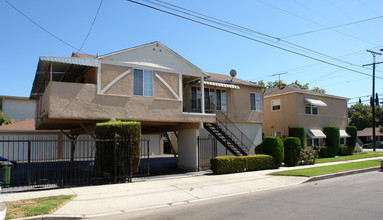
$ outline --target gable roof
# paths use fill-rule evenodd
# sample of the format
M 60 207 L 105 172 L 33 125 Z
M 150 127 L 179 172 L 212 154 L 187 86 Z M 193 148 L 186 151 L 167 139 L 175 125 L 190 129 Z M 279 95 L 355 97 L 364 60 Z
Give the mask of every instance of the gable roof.
M 243 80 L 238 78 L 232 78 L 232 77 L 228 75 L 212 73 L 208 73 L 209 75 L 209 76 L 205 81 L 217 82 L 222 83 L 229 84 L 242 85 L 254 87 L 260 88 L 264 88 L 264 87 L 252 82 Z
M 166 71 L 176 72 L 180 72 L 184 74 L 207 76 L 209 75 L 190 62 L 175 52 L 159 42 L 155 40 L 155 42 L 150 43 L 135 47 L 111 53 L 97 57 L 102 60 L 124 64 L 162 69 Z M 161 54 L 161 56 L 157 55 Z
M 373 133 L 372 127 L 367 127 L 369 128 L 366 128 L 360 131 L 357 131 L 357 136 L 360 137 L 370 137 L 374 134 Z M 376 136 L 383 136 L 383 133 L 380 132 L 380 127 L 376 127 L 375 130 Z
M 326 94 L 316 92 L 309 90 L 301 89 L 298 85 L 294 84 L 288 84 L 290 85 L 281 86 L 281 88 L 278 87 L 267 89 L 264 94 L 264 97 L 275 96 L 287 94 L 296 93 L 300 93 L 304 94 L 320 96 L 325 97 L 335 98 L 339 99 L 348 100 L 350 99 L 348 98 L 337 96 Z

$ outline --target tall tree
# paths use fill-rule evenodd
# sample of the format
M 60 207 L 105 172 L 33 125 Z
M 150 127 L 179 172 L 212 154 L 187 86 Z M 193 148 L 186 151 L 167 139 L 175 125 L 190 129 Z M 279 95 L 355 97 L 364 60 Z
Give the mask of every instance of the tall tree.
M 356 103 L 348 108 L 348 115 L 350 119 L 349 124 L 353 126 L 357 127 L 358 130 L 363 130 L 363 129 L 368 127 L 372 127 L 372 107 L 368 105 L 360 103 Z M 379 107 L 381 106 L 377 106 L 375 110 L 376 110 L 376 119 L 375 117 L 376 126 L 382 125 L 383 123 L 383 113 L 382 108 Z

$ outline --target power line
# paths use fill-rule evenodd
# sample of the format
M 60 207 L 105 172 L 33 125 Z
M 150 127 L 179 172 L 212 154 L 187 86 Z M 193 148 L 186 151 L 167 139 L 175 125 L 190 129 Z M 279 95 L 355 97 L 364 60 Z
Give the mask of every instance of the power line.
M 170 6 L 190 12 L 200 15 L 205 17 L 196 16 L 192 14 L 188 13 L 178 10 L 161 5 L 155 3 L 150 0 L 142 0 L 163 7 L 195 17 L 220 25 L 231 28 L 236 27 L 234 28 L 244 33 L 250 34 L 247 32 L 249 32 L 254 33 L 267 37 L 271 38 L 277 41 L 278 43 L 283 42 L 293 46 L 297 47 L 328 58 L 351 65 L 353 65 L 358 66 L 358 65 L 339 59 L 322 53 L 299 45 L 294 43 L 292 43 L 274 36 L 273 36 L 263 33 L 235 24 L 219 19 L 191 10 L 172 4 L 158 0 L 154 0 L 156 1 Z M 213 21 L 211 19 L 218 21 L 220 21 L 218 22 Z M 207 19 L 203 17 L 211 18 Z M 222 22 L 225 24 L 219 23 L 220 22 Z M 251 34 L 249 35 L 256 36 Z M 265 38 L 260 38 L 263 39 Z
M 90 34 L 95 22 L 100 10 L 101 6 L 103 2 L 103 0 L 101 0 L 95 16 L 92 23 L 90 28 L 86 36 L 86 37 L 83 42 L 81 46 L 78 50 L 77 52 L 78 52 L 82 49 Z
M 325 26 L 319 23 L 312 20 L 308 19 L 304 17 L 288 11 L 273 5 L 260 0 L 255 0 L 263 4 L 276 9 L 284 12 L 291 15 L 299 18 L 310 22 L 311 23 L 318 25 L 322 27 L 326 27 Z M 356 37 L 349 34 L 344 33 L 337 30 L 331 29 L 332 30 L 336 32 L 344 35 L 366 43 L 371 44 L 371 42 L 367 41 L 364 40 Z
M 127 0 L 127 1 L 155 10 L 168 14 L 187 20 L 206 26 L 222 31 L 228 33 L 241 37 L 272 47 L 291 53 L 317 61 L 323 63 L 337 67 L 364 75 L 371 76 L 371 75 L 355 70 L 345 67 L 323 60 L 307 55 L 288 49 L 259 40 L 236 32 L 219 27 L 209 24 L 187 17 L 168 11 L 149 5 L 132 0 Z M 378 77 L 382 80 L 383 78 Z
M 357 21 L 349 23 L 338 25 L 330 27 L 320 29 L 309 31 L 304 32 L 296 34 L 280 37 L 281 38 L 288 38 L 303 35 L 318 32 L 331 29 L 347 26 L 360 23 L 377 19 L 383 18 L 383 16 L 377 16 L 379 17 L 375 17 L 367 19 Z
M 7 0 L 4 0 L 5 2 L 18 12 L 26 18 L 31 22 L 44 31 L 56 39 L 68 46 L 74 49 L 82 52 L 81 50 L 72 45 L 68 43 L 63 40 L 46 29 L 33 20 L 21 11 L 18 9 Z

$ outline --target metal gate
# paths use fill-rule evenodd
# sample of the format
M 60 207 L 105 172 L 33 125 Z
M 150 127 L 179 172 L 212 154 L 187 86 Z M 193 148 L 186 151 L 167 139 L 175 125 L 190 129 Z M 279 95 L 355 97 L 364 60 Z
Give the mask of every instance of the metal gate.
M 211 165 L 210 164 L 210 158 L 218 156 L 217 155 L 217 141 L 215 137 L 210 136 L 207 138 L 202 138 L 198 137 L 197 139 L 198 145 L 198 171 L 209 170 L 210 170 Z

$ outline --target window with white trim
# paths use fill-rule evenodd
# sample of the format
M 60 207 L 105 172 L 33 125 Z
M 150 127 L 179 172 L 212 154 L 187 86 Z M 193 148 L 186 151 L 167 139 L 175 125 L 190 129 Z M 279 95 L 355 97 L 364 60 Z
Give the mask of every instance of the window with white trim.
M 262 111 L 262 97 L 260 93 L 250 93 L 250 110 L 255 111 Z
M 305 105 L 305 113 L 308 114 L 314 115 L 318 115 L 318 106 L 307 103 Z
M 216 106 L 217 110 L 226 111 L 227 111 L 227 105 L 226 90 L 218 89 L 216 89 Z
M 281 107 L 280 103 L 280 99 L 275 99 L 277 100 L 271 100 L 271 103 L 272 111 L 280 111 Z
M 152 71 L 136 69 L 134 69 L 133 74 L 133 95 L 140 96 L 146 96 L 150 97 L 153 96 L 153 75 Z
M 281 139 L 282 135 L 282 132 L 280 131 L 273 131 L 272 134 L 273 137 L 280 137 Z
M 307 138 L 307 146 L 318 147 L 320 143 L 319 139 L 315 138 L 314 139 L 310 138 Z

